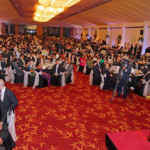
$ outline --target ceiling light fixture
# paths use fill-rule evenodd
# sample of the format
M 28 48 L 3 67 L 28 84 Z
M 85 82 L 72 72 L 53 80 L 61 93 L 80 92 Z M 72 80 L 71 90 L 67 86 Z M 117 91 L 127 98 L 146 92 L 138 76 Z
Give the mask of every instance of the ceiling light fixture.
M 53 18 L 64 11 L 65 9 L 74 5 L 78 3 L 81 0 L 38 0 L 38 4 L 39 3 L 36 7 L 36 10 L 34 16 L 34 21 L 41 22 L 46 22 Z

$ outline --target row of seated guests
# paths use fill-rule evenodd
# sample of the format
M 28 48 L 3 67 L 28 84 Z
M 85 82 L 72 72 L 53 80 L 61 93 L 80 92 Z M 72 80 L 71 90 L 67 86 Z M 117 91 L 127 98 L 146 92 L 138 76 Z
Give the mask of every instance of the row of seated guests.
M 19 64 L 19 60 L 16 58 L 13 59 L 12 64 L 12 65 L 15 70 L 17 75 L 23 75 L 23 70 L 26 69 L 26 71 L 30 71 L 33 77 L 34 75 L 35 77 L 35 71 L 42 72 L 42 77 L 47 80 L 48 84 L 49 87 L 50 84 L 55 85 L 61 86 L 61 81 L 62 73 L 65 73 L 65 82 L 69 76 L 70 75 L 71 75 L 73 70 L 73 66 L 70 61 L 66 57 L 64 61 L 62 58 L 63 57 L 58 57 L 60 58 L 56 59 L 54 63 L 52 68 L 48 70 L 42 68 L 43 65 L 41 61 L 38 62 L 34 67 L 30 64 L 32 64 L 32 61 L 26 61 L 28 62 L 24 65 L 23 63 L 21 67 Z
M 106 56 L 102 56 L 102 58 L 99 54 L 97 58 L 89 56 L 89 54 L 84 53 L 84 54 L 80 56 L 79 61 L 79 71 L 88 74 L 87 70 L 92 70 L 92 83 L 89 84 L 96 85 L 101 85 L 101 82 L 104 82 L 102 89 L 114 89 L 116 82 L 117 77 L 117 73 L 112 71 L 111 66 L 119 66 L 120 68 L 120 63 L 122 59 L 120 55 L 120 54 L 116 57 L 115 58 L 113 52 L 112 55 L 108 57 Z M 142 78 L 148 71 L 150 67 L 150 63 L 149 58 L 145 58 L 147 59 L 141 62 L 140 60 L 134 59 L 132 57 L 128 57 L 129 65 L 131 66 L 132 70 L 140 71 L 141 77 Z M 132 74 L 136 75 L 135 72 L 131 72 L 131 75 L 134 75 Z M 138 81 L 138 79 L 134 85 L 135 88 Z M 84 72 L 84 68 L 86 68 L 86 71 L 86 72 Z M 90 68 L 89 65 L 89 61 L 90 63 Z M 138 78 L 140 77 L 136 77 L 134 78 Z M 131 76 L 132 79 L 133 76 Z M 143 57 L 145 57 L 144 55 Z

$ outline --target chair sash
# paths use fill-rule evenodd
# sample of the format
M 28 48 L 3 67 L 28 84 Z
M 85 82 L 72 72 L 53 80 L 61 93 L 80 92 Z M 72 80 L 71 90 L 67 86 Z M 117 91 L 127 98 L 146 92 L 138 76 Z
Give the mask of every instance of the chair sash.
M 25 88 L 28 84 L 28 75 L 32 74 L 31 73 L 30 71 L 25 71 L 24 69 L 23 73 L 24 71 L 24 86 Z
M 73 54 L 72 57 L 71 61 L 74 65 L 75 59 L 74 61 L 75 56 Z
M 5 80 L 6 82 L 10 81 L 9 74 L 9 68 L 8 67 L 4 69 L 5 71 L 6 77 L 5 75 Z
M 143 92 L 143 96 L 148 96 L 150 92 L 150 80 L 146 81 L 144 79 L 143 84 L 145 84 Z
M 92 85 L 93 83 L 93 69 L 92 69 L 89 76 L 89 85 Z
M 65 72 L 60 72 L 61 78 L 61 85 L 63 88 L 66 84 L 65 79 Z
M 17 138 L 15 126 L 15 112 L 11 111 L 9 115 L 9 111 L 7 114 L 7 117 L 8 129 L 10 133 L 12 138 L 14 141 L 15 143 L 17 140 Z
M 39 85 L 39 76 L 42 75 L 42 71 L 38 72 L 36 70 L 35 74 L 36 73 L 34 84 L 33 88 L 35 89 L 35 87 Z
M 85 64 L 83 71 L 84 75 L 85 74 L 87 69 L 86 70 L 86 66 Z
M 15 79 L 15 77 L 14 73 L 16 73 L 15 69 L 12 70 L 12 66 L 10 65 L 8 72 L 9 78 L 10 79 L 10 83 L 14 83 Z
M 106 72 L 103 76 L 101 73 L 101 80 L 100 89 L 103 89 L 106 76 Z
M 71 78 L 71 83 L 69 84 L 74 84 L 74 73 L 72 69 Z
M 79 57 L 77 57 L 76 60 L 76 65 L 78 66 L 80 64 L 79 59 Z

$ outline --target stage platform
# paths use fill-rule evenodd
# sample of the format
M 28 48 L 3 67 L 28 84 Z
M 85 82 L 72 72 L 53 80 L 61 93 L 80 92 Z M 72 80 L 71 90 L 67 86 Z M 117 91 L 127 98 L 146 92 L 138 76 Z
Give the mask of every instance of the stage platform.
M 150 143 L 147 139 L 148 135 L 149 137 L 150 129 L 146 130 L 134 131 L 122 132 L 106 133 L 106 145 L 108 149 L 109 150 L 150 150 Z

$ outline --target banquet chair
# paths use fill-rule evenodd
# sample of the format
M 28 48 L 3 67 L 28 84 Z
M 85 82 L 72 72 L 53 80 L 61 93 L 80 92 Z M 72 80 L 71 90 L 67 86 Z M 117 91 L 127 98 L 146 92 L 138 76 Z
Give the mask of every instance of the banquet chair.
M 100 89 L 103 89 L 105 85 L 106 73 L 103 75 L 101 73 L 101 78 Z
M 23 84 L 24 82 L 24 87 L 28 86 L 28 80 L 29 76 L 31 73 L 29 68 L 24 68 L 23 73 L 24 71 L 24 79 Z
M 23 83 L 24 75 L 22 74 L 14 74 L 15 78 L 15 81 L 13 81 L 17 84 L 18 83 Z

